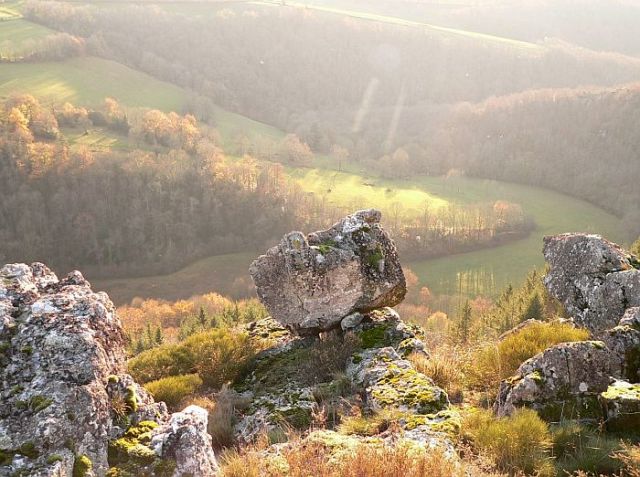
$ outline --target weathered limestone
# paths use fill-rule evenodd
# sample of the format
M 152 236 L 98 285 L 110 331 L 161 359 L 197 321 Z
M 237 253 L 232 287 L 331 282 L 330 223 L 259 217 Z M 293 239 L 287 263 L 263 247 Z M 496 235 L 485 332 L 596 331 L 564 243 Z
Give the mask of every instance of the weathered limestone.
M 300 232 L 292 232 L 284 236 L 280 244 L 255 260 L 250 267 L 250 273 L 256 285 L 258 295 L 273 317 L 285 326 L 300 334 L 312 334 L 338 327 L 343 318 L 355 312 L 363 312 L 400 303 L 406 294 L 406 284 L 394 243 L 380 225 L 381 213 L 375 210 L 363 210 L 346 217 L 329 229 L 305 235 Z
M 550 293 L 562 303 L 577 325 L 597 333 L 616 326 L 628 308 L 640 306 L 640 266 L 637 259 L 617 245 L 608 241 L 597 235 L 573 234 L 565 234 L 544 238 L 544 255 L 550 267 L 549 272 L 545 278 L 545 283 Z
M 45 477 L 64 477 L 73 475 L 74 468 L 82 470 L 87 477 L 104 476 L 110 466 L 123 464 L 130 471 L 143 470 L 159 476 L 173 476 L 173 468 L 182 468 L 181 455 L 176 454 L 169 459 L 155 453 L 147 445 L 153 429 L 168 420 L 165 403 L 156 403 L 125 371 L 125 337 L 113 305 L 105 293 L 93 293 L 88 282 L 77 271 L 60 280 L 44 265 L 36 263 L 30 266 L 23 264 L 11 264 L 0 268 L 0 475 L 29 475 Z M 209 441 L 196 444 L 190 451 L 195 454 L 212 453 Z M 205 470 L 193 473 L 194 477 L 216 475 Z

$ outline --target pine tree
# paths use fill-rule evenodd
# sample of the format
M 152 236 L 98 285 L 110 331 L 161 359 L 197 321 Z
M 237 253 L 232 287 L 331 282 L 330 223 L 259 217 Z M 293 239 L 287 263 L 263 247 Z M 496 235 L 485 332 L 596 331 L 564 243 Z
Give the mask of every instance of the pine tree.
M 203 306 L 201 306 L 199 310 L 199 313 L 198 318 L 201 325 L 203 329 L 206 328 L 207 320 L 207 318 L 205 310 Z
M 523 322 L 530 319 L 540 320 L 544 320 L 544 308 L 538 293 L 535 293 L 531 298 L 526 308 L 521 320 Z
M 462 342 L 467 343 L 469 339 L 472 315 L 472 311 L 469 300 L 466 301 L 464 305 L 459 312 L 458 321 L 458 333 Z
M 160 345 L 164 343 L 164 339 L 163 332 L 161 326 L 158 326 L 155 333 L 155 343 L 158 345 Z

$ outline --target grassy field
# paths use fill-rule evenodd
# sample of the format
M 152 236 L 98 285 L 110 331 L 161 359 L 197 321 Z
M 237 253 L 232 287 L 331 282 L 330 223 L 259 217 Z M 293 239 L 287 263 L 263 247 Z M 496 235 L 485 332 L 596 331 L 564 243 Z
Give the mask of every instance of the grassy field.
M 0 52 L 7 53 L 9 49 L 12 51 L 19 51 L 26 40 L 37 40 L 45 37 L 55 32 L 45 27 L 35 24 L 18 17 L 10 17 L 8 16 L 12 10 L 3 10 L 0 5 Z
M 91 280 L 94 289 L 107 291 L 112 300 L 118 305 L 128 303 L 135 297 L 151 297 L 160 298 L 172 301 L 215 291 L 224 295 L 230 296 L 234 293 L 233 284 L 235 278 L 248 278 L 248 267 L 257 254 L 249 253 L 240 253 L 215 256 L 201 260 L 173 274 L 158 276 L 138 278 Z
M 85 106 L 99 106 L 107 96 L 113 97 L 129 107 L 152 107 L 167 111 L 173 110 L 181 111 L 186 99 L 186 92 L 179 87 L 155 79 L 147 75 L 112 61 L 91 57 L 81 57 L 59 62 L 10 64 L 0 64 L 0 96 L 6 96 L 14 92 L 27 92 L 47 101 L 59 104 L 66 101 Z

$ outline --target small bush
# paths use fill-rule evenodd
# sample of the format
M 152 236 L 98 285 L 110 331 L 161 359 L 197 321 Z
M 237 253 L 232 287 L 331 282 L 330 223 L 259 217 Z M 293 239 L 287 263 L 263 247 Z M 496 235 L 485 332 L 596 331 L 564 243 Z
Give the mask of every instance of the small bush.
M 135 380 L 141 383 L 157 380 L 166 377 L 192 373 L 194 366 L 194 358 L 192 354 L 179 345 L 173 344 L 166 344 L 141 353 L 135 357 L 129 360 L 128 365 L 129 372 Z
M 181 343 L 181 348 L 190 350 L 194 358 L 195 370 L 200 376 L 206 385 L 216 388 L 220 387 L 225 383 L 233 381 L 246 370 L 249 362 L 254 355 L 254 349 L 246 334 L 227 329 L 215 329 L 196 334 L 191 336 Z
M 144 385 L 145 389 L 153 396 L 156 401 L 164 401 L 170 409 L 175 409 L 177 405 L 187 397 L 193 394 L 203 383 L 202 379 L 196 374 L 188 374 L 190 375 L 172 376 L 149 382 Z
M 495 418 L 491 412 L 483 410 L 476 410 L 466 416 L 463 426 L 463 436 L 470 441 L 477 451 L 491 459 L 498 470 L 510 473 L 522 472 L 541 476 L 551 476 L 555 474 L 550 456 L 552 442 L 550 433 L 546 423 L 540 419 L 535 411 L 528 409 L 518 409 L 511 417 Z
M 500 342 L 479 349 L 472 358 L 469 371 L 470 385 L 484 389 L 497 389 L 500 381 L 514 375 L 521 364 L 528 359 L 554 345 L 565 342 L 583 341 L 589 338 L 589 332 L 583 329 L 577 329 L 567 324 L 556 322 L 552 323 L 535 323 L 509 335 Z
M 246 368 L 248 363 L 254 355 L 254 350 L 246 334 L 229 329 L 214 329 L 195 334 L 178 344 L 169 344 L 160 346 L 141 353 L 129 361 L 129 373 L 138 381 L 144 383 L 161 379 L 166 377 L 197 373 L 207 386 L 217 388 L 226 382 L 235 380 Z

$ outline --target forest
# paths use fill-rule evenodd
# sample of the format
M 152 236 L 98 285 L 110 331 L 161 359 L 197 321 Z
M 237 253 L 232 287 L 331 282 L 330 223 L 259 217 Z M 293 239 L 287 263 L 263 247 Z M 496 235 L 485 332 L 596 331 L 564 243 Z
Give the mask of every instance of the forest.
M 150 110 L 124 110 L 115 99 L 107 98 L 100 109 L 88 109 L 67 103 L 49 110 L 31 95 L 14 95 L 0 105 L 1 140 L 0 219 L 3 224 L 0 251 L 1 260 L 45 260 L 61 268 L 82 267 L 98 276 L 167 273 L 205 256 L 262 249 L 288 230 L 297 228 L 306 230 L 328 224 L 341 212 L 288 178 L 282 163 L 259 161 L 247 155 L 238 160 L 228 160 L 218 145 L 216 130 L 200 126 L 194 116 Z M 407 256 L 429 257 L 475 249 L 524 236 L 533 225 L 519 206 L 505 201 L 492 204 L 453 205 L 441 208 L 425 208 L 420 216 L 407 223 L 398 222 L 399 208 L 390 226 Z M 68 143 L 64 129 L 87 131 L 99 127 L 130 143 L 130 150 L 111 148 L 96 150 Z M 308 146 L 293 135 L 287 135 L 278 146 L 278 158 L 285 164 L 298 166 L 309 165 L 313 159 Z
M 372 168 L 389 177 L 407 177 L 412 170 L 438 176 L 454 169 L 470 175 L 538 185 L 572 194 L 624 217 L 631 237 L 640 233 L 635 204 L 638 191 L 632 178 L 637 169 L 633 114 L 637 87 L 608 87 L 640 80 L 640 58 L 556 43 L 529 50 L 499 47 L 378 23 L 358 22 L 316 12 L 255 7 L 250 10 L 223 9 L 206 18 L 173 14 L 159 8 L 130 6 L 117 9 L 98 9 L 55 2 L 30 2 L 23 11 L 27 18 L 78 37 L 92 54 L 116 60 L 182 86 L 231 109 L 296 134 L 315 153 L 340 153 L 347 161 Z M 254 156 L 273 158 L 274 146 L 267 137 L 251 141 L 239 130 L 231 154 L 250 150 Z M 630 194 L 623 200 L 610 188 L 600 187 L 601 178 Z M 558 124 L 572 124 L 559 141 L 551 140 Z M 215 115 L 201 113 L 198 119 L 215 124 Z M 584 167 L 584 160 L 597 164 L 598 171 Z M 559 155 L 565 171 L 556 170 Z

